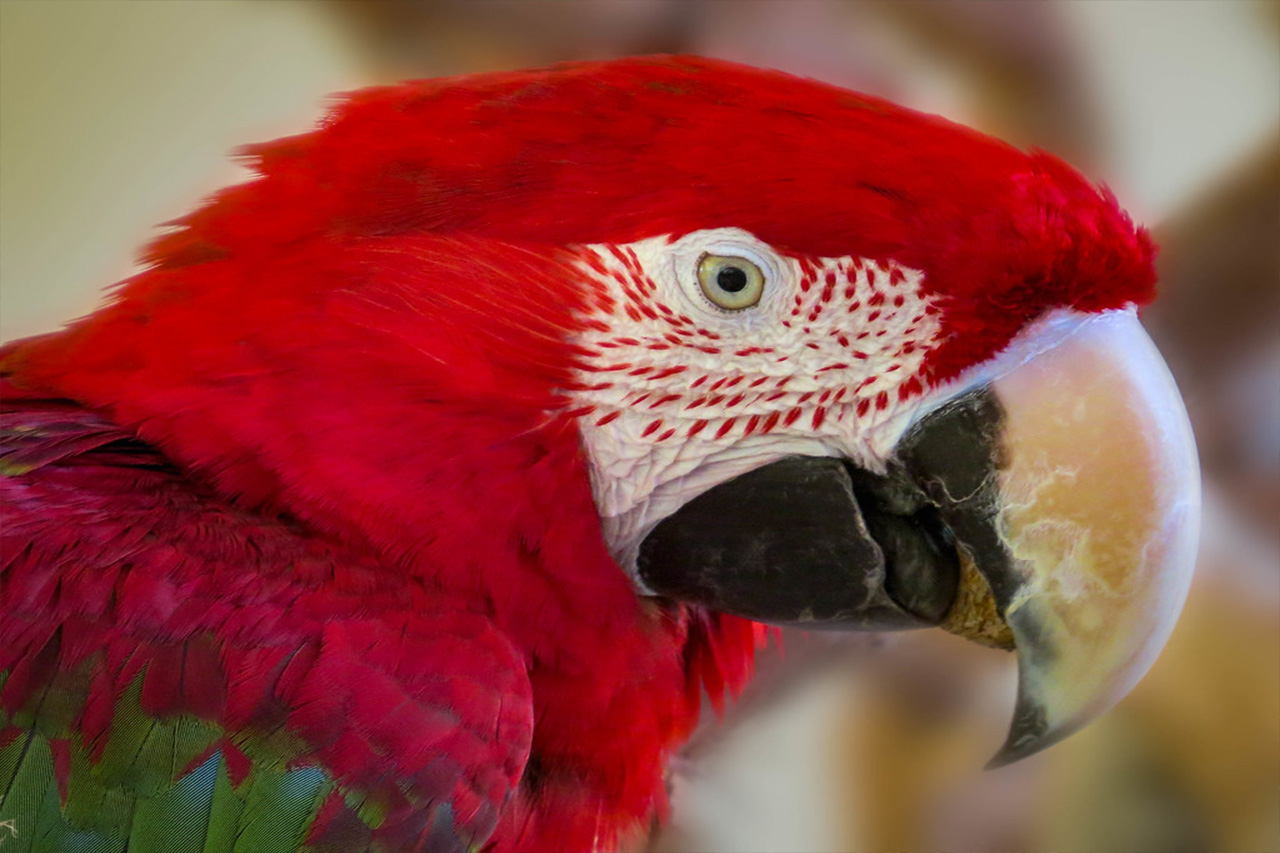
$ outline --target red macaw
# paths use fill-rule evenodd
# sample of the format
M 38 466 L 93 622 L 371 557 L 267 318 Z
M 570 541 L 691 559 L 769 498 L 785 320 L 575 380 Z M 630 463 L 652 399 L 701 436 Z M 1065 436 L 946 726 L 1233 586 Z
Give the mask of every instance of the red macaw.
M 1113 704 L 1151 665 L 1185 596 L 1196 534 L 1197 478 L 1186 412 L 1132 308 L 1153 296 L 1152 244 L 1106 194 L 1047 153 L 1027 153 L 945 121 L 813 81 L 701 58 L 643 58 L 409 83 L 350 94 L 314 131 L 245 150 L 257 177 L 219 193 L 148 247 L 145 270 L 118 287 L 108 305 L 62 330 L 0 350 L 4 402 L 0 648 L 0 815 L 13 830 L 4 851 L 611 851 L 665 815 L 664 762 L 696 723 L 704 690 L 717 704 L 747 681 L 763 623 L 882 629 L 945 624 L 976 637 L 1009 632 L 1021 658 L 1018 710 L 1001 762 L 1046 746 Z

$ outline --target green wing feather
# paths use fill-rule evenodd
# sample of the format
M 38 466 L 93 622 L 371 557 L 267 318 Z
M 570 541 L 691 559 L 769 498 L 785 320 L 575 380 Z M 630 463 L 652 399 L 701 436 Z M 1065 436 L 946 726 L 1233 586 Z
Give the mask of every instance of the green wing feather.
M 267 756 L 255 762 L 239 785 L 233 785 L 225 755 L 218 749 L 192 768 L 191 764 L 223 736 L 216 726 L 187 715 L 160 720 L 147 716 L 140 708 L 141 675 L 117 704 L 110 738 L 96 763 L 78 734 L 70 734 L 61 745 L 69 759 L 64 801 L 59 789 L 53 751 L 59 740 L 35 729 L 24 730 L 0 751 L 0 821 L 12 821 L 12 831 L 0 850 L 33 853 L 269 853 L 302 850 L 318 809 L 335 786 L 319 767 L 289 768 Z M 0 840 L 7 832 L 0 826 Z

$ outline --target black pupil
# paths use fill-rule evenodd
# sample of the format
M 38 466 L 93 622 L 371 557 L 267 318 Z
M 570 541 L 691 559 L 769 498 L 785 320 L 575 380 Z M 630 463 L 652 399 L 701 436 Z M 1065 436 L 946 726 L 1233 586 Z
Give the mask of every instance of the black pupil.
M 748 285 L 748 274 L 738 266 L 724 266 L 718 271 L 716 279 L 717 286 L 724 291 L 731 293 L 738 293 Z

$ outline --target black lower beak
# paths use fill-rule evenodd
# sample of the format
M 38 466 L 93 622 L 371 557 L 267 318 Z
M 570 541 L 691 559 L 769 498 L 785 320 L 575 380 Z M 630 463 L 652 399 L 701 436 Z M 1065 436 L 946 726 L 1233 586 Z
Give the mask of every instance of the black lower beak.
M 835 458 L 787 457 L 716 486 L 659 523 L 641 545 L 637 562 L 641 578 L 657 593 L 768 623 L 883 630 L 936 625 L 944 618 L 955 596 L 960 569 L 947 530 L 921 491 L 907 483 L 862 472 Z

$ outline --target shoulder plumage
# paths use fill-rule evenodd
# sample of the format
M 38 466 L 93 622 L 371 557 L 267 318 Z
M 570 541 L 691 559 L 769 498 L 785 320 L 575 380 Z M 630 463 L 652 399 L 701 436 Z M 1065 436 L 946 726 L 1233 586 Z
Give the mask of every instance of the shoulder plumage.
M 0 816 L 23 815 L 22 832 L 55 850 L 75 841 L 114 851 L 295 850 L 463 850 L 484 842 L 522 774 L 532 738 L 532 701 L 523 659 L 485 617 L 462 610 L 365 556 L 315 539 L 288 520 L 241 512 L 184 477 L 162 454 L 93 412 L 6 386 L 0 418 L 0 507 L 4 515 L 0 584 L 6 608 L 0 623 Z

